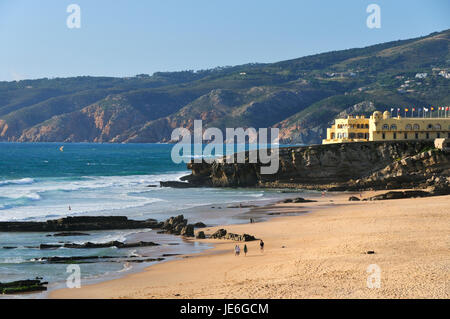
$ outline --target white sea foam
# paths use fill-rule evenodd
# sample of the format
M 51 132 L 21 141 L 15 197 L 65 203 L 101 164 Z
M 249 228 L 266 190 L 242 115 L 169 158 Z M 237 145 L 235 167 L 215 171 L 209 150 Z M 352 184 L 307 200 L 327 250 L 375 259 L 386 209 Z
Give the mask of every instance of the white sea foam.
M 38 181 L 31 179 L 25 179 L 3 182 L 0 192 L 0 221 L 44 219 L 50 217 L 60 217 L 70 215 L 81 215 L 94 212 L 99 215 L 115 211 L 142 207 L 153 203 L 166 201 L 157 196 L 157 193 L 145 194 L 157 188 L 147 188 L 147 185 L 158 185 L 159 181 L 176 180 L 187 173 L 181 172 L 154 175 L 84 177 L 73 180 L 65 178 L 42 178 Z
M 12 180 L 8 180 L 0 181 L 0 186 L 9 185 L 22 185 L 31 184 L 35 182 L 36 181 L 32 178 L 24 178 L 22 179 Z
M 25 258 L 17 257 L 7 257 L 5 258 L 0 258 L 0 264 L 18 264 L 26 262 L 27 260 L 23 259 Z

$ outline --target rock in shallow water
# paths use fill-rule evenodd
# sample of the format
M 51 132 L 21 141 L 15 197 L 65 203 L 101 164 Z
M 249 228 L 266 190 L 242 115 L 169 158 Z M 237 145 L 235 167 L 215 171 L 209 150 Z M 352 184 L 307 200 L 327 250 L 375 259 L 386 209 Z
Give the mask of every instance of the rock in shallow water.
M 42 282 L 40 278 L 36 278 L 35 280 L 24 280 L 16 281 L 5 283 L 0 283 L 0 294 L 16 294 L 30 292 L 44 291 L 48 289 L 46 286 L 49 282 Z

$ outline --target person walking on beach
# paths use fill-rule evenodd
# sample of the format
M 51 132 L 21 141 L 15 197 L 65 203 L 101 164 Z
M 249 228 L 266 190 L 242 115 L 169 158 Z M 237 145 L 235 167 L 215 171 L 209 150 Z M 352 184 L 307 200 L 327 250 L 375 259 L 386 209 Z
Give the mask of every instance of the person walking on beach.
M 245 243 L 244 247 L 244 251 L 245 257 L 247 255 L 248 249 Z
M 263 240 L 260 240 L 260 248 L 261 252 L 264 252 L 264 244 Z
M 235 256 L 239 256 L 240 254 L 240 249 L 239 245 L 236 245 L 235 248 Z

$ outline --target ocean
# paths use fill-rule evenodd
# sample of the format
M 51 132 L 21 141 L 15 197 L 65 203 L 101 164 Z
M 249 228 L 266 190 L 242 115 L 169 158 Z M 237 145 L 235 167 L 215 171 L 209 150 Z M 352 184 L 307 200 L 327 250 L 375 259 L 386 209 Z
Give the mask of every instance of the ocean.
M 40 221 L 70 216 L 107 216 L 118 215 L 140 220 L 151 218 L 162 220 L 183 213 L 190 223 L 201 221 L 211 226 L 223 224 L 247 222 L 246 210 L 227 207 L 234 203 L 249 203 L 259 205 L 288 196 L 276 190 L 199 188 L 185 189 L 159 188 L 159 181 L 177 180 L 188 173 L 186 165 L 173 163 L 170 156 L 172 145 L 164 144 L 19 143 L 0 143 L 0 221 Z M 150 264 L 127 262 L 128 258 L 142 259 L 197 252 L 210 248 L 207 244 L 188 242 L 177 236 L 160 234 L 155 230 L 148 230 L 90 231 L 88 236 L 54 237 L 47 233 L 0 233 L 0 282 L 42 277 L 53 285 L 64 282 L 68 276 L 67 265 L 47 263 L 42 257 L 95 256 L 107 257 L 100 262 L 80 264 L 82 279 L 93 280 L 119 275 Z M 162 245 L 148 248 L 128 249 L 105 248 L 99 249 L 76 249 L 60 248 L 52 250 L 41 250 L 38 245 L 66 242 L 82 243 L 87 241 L 100 243 L 113 240 L 130 241 L 137 239 L 156 242 Z

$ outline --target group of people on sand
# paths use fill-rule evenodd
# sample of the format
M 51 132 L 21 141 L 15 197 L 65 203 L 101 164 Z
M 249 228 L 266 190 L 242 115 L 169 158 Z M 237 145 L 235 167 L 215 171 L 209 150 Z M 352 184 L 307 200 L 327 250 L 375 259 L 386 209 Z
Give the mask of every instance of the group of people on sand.
M 239 245 L 235 245 L 235 256 L 239 256 L 240 254 L 241 249 Z M 260 240 L 260 250 L 263 254 L 264 250 L 264 244 L 263 240 Z M 248 248 L 246 244 L 244 244 L 243 250 L 246 257 L 248 250 Z

